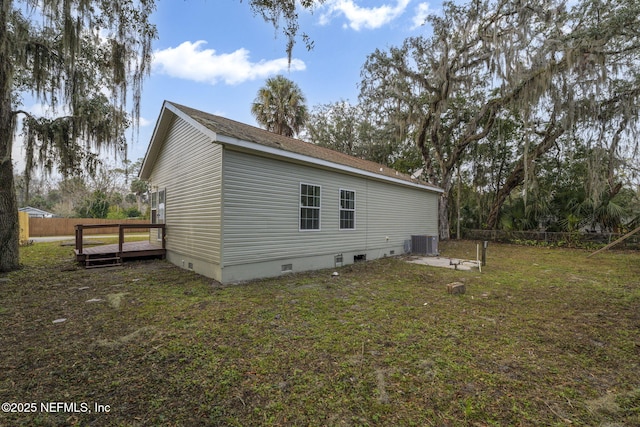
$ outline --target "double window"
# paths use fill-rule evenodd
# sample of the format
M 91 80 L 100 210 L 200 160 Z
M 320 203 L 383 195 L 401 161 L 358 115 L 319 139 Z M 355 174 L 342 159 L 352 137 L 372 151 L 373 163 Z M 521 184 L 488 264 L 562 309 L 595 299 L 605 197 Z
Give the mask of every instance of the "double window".
M 320 230 L 321 186 L 300 183 L 300 230 Z
M 307 230 L 321 230 L 321 187 L 316 185 L 300 183 L 299 224 L 300 231 Z M 338 200 L 339 230 L 351 230 L 355 229 L 356 196 L 355 191 L 343 189 L 339 189 Z
M 340 189 L 339 212 L 339 226 L 341 230 L 355 229 L 355 191 Z

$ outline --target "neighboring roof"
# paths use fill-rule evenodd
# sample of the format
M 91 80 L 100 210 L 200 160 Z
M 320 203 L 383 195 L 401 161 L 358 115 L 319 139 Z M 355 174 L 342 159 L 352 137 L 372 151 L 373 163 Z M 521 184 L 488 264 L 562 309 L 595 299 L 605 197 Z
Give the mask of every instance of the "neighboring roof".
M 148 179 L 152 166 L 159 152 L 161 141 L 157 140 L 166 129 L 170 121 L 166 114 L 167 110 L 180 117 L 211 136 L 213 141 L 226 145 L 278 155 L 283 157 L 366 175 L 419 187 L 436 192 L 444 191 L 439 188 L 383 165 L 358 158 L 304 141 L 280 135 L 252 126 L 177 104 L 165 101 L 144 160 L 140 173 L 141 179 Z
M 29 206 L 27 206 L 17 209 L 21 212 L 26 212 L 31 216 L 52 217 L 56 214 L 36 208 Z

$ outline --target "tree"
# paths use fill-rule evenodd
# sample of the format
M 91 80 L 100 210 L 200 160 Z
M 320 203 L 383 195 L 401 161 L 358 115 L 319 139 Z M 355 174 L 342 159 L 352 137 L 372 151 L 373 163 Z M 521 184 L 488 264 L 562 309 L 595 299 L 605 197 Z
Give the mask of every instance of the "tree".
M 606 204 L 620 191 L 622 184 L 616 179 L 616 170 L 619 166 L 623 149 L 633 145 L 633 152 L 638 150 L 637 131 L 638 103 L 640 99 L 640 40 L 638 31 L 640 6 L 637 2 L 624 0 L 610 1 L 586 0 L 577 4 L 570 13 L 564 14 L 564 26 L 557 36 L 547 39 L 546 58 L 550 58 L 550 67 L 540 67 L 540 73 L 548 79 L 536 115 L 530 115 L 529 122 L 535 125 L 545 119 L 556 127 L 543 130 L 533 126 L 534 134 L 539 137 L 539 142 L 525 150 L 498 194 L 489 214 L 488 227 L 494 227 L 498 220 L 501 205 L 512 190 L 532 176 L 538 159 L 553 147 L 559 135 L 568 134 L 574 136 L 573 140 L 586 144 L 590 152 L 596 155 L 595 162 L 599 164 L 606 162 L 606 173 L 600 176 L 592 175 L 587 182 L 598 182 L 604 175 L 607 191 L 592 186 L 589 195 L 600 211 L 607 211 L 611 214 L 620 215 L 616 206 Z M 607 153 L 603 158 L 599 153 Z
M 54 212 L 62 216 L 72 216 L 76 212 L 76 208 L 91 194 L 91 190 L 88 188 L 86 180 L 82 177 L 76 176 L 74 177 L 61 180 L 58 184 L 58 190 L 60 194 L 60 201 L 54 208 Z
M 365 120 L 362 114 L 362 110 L 357 106 L 353 106 L 347 101 L 339 101 L 332 104 L 320 105 L 314 107 L 308 118 L 306 125 L 306 129 L 309 139 L 312 143 L 354 156 L 358 156 L 358 146 L 361 140 L 360 131 Z
M 596 116 L 601 127 L 631 121 L 638 101 L 637 36 L 639 6 L 631 0 L 608 1 L 588 0 L 578 4 L 574 10 L 567 11 L 564 3 L 544 0 L 523 3 L 504 0 L 474 0 L 464 6 L 445 2 L 443 15 L 429 17 L 434 36 L 408 38 L 401 47 L 384 52 L 379 50 L 370 55 L 363 69 L 361 98 L 387 112 L 392 119 L 404 126 L 421 152 L 427 179 L 445 190 L 440 201 L 439 222 L 441 239 L 449 238 L 448 208 L 454 173 L 477 144 L 488 139 L 497 123 L 509 119 L 521 125 L 523 138 L 510 142 L 512 151 L 520 155 L 511 161 L 493 201 L 487 220 L 487 227 L 495 229 L 503 205 L 512 191 L 534 174 L 536 161 L 546 154 L 564 134 L 594 131 Z M 623 133 L 631 131 L 624 126 Z
M 306 128 L 309 140 L 315 144 L 348 154 L 356 157 L 386 165 L 402 172 L 411 173 L 420 168 L 421 164 L 418 152 L 397 127 L 380 118 L 375 111 L 368 109 L 366 105 L 352 105 L 347 101 L 339 101 L 332 104 L 319 105 L 314 107 L 307 121 Z
M 300 132 L 306 121 L 308 115 L 305 96 L 297 84 L 281 75 L 267 79 L 264 87 L 259 90 L 255 99 L 251 107 L 251 111 L 259 124 L 269 131 L 285 136 L 292 137 Z
M 156 38 L 156 27 L 148 20 L 155 7 L 155 0 L 66 0 L 62 2 L 55 0 L 3 0 L 0 4 L 0 272 L 13 270 L 19 267 L 18 247 L 19 229 L 13 167 L 11 156 L 18 114 L 25 117 L 27 177 L 37 162 L 48 170 L 58 168 L 67 179 L 82 168 L 92 172 L 97 164 L 97 150 L 103 147 L 121 151 L 126 143 L 122 132 L 130 124 L 126 112 L 127 100 L 131 105 L 131 118 L 134 124 L 138 121 L 142 83 L 149 70 L 152 40 Z M 279 1 L 248 0 L 252 10 L 277 28 L 284 22 L 283 31 L 287 39 L 287 50 L 289 61 L 299 31 L 297 6 L 310 10 L 325 0 Z M 23 93 L 31 96 L 49 106 L 53 113 L 52 117 L 36 117 L 19 108 Z M 310 49 L 313 44 L 306 35 L 301 36 Z
M 130 189 L 131 193 L 135 196 L 135 198 L 137 205 L 137 210 L 142 213 L 143 207 L 143 197 L 147 194 L 148 190 L 148 183 L 139 179 L 135 178 L 131 183 Z
M 95 165 L 96 151 L 102 148 L 122 149 L 124 142 L 124 130 L 129 124 L 124 106 L 132 99 L 131 113 L 134 119 L 138 119 L 142 81 L 148 72 L 151 59 L 151 42 L 156 36 L 156 28 L 148 21 L 155 4 L 151 1 L 116 0 L 107 2 L 65 1 L 15 1 L 5 0 L 0 7 L 0 271 L 9 271 L 18 268 L 18 237 L 16 196 L 14 189 L 11 155 L 16 119 L 21 114 L 24 118 L 26 146 L 27 176 L 37 161 L 47 170 L 59 169 L 66 177 L 83 168 L 91 169 Z M 21 94 L 27 94 L 49 105 L 56 117 L 36 117 L 18 107 Z
M 81 205 L 76 208 L 76 213 L 79 218 L 107 218 L 110 211 L 110 203 L 107 196 L 103 191 L 95 190 L 90 197 L 86 198 Z
M 284 19 L 285 25 L 282 30 L 287 40 L 286 51 L 290 62 L 293 49 L 299 29 L 297 9 L 298 6 L 304 9 L 311 11 L 318 5 L 324 4 L 326 0 L 271 0 L 267 1 L 263 0 L 250 0 L 249 2 L 254 13 L 260 15 L 266 22 L 270 23 L 276 28 L 280 28 L 280 21 Z M 313 42 L 304 32 L 301 36 L 308 50 L 313 48 Z

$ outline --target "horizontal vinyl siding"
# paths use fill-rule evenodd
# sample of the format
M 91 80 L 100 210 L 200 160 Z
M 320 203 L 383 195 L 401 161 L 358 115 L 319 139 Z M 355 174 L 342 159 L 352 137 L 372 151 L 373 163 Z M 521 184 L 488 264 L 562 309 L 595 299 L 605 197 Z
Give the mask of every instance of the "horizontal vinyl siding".
M 405 240 L 409 240 L 411 235 L 437 235 L 437 225 L 438 195 L 405 187 L 385 184 L 371 179 L 368 183 L 368 194 L 369 200 L 367 245 L 369 249 L 384 247 L 382 242 L 387 242 L 393 246 L 403 246 Z
M 369 179 L 239 152 L 226 149 L 224 156 L 224 238 L 224 265 L 231 265 L 281 259 L 364 250 L 379 247 L 388 247 L 390 243 L 386 237 L 402 243 L 410 238 L 409 232 L 425 234 L 429 228 L 428 220 L 423 219 L 429 208 L 427 199 L 433 199 L 437 204 L 437 195 L 421 190 L 381 183 Z M 321 186 L 321 231 L 299 230 L 299 195 L 301 183 Z M 339 230 L 339 192 L 340 188 L 356 192 L 356 230 Z M 410 218 L 407 212 L 397 214 L 402 205 L 408 205 L 409 210 L 422 210 L 422 218 L 416 211 L 416 217 Z M 420 201 L 407 203 L 405 197 L 415 197 Z M 372 191 L 381 193 L 372 196 Z M 397 224 L 398 220 L 408 223 Z
M 174 119 L 168 131 L 151 175 L 151 185 L 166 189 L 166 198 L 167 250 L 176 252 L 209 262 L 220 263 L 221 207 L 221 180 L 222 148 L 219 144 L 212 143 L 207 137 L 180 119 Z

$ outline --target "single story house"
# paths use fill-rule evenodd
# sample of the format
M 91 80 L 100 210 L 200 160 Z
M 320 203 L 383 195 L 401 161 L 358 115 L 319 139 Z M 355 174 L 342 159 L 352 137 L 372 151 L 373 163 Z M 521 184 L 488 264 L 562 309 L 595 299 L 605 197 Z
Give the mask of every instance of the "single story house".
M 225 283 L 231 283 L 294 272 L 342 266 L 358 261 L 401 254 L 410 251 L 411 235 L 438 235 L 438 199 L 442 190 L 385 166 L 184 106 L 165 101 L 158 119 L 139 174 L 140 178 L 149 182 L 151 190 L 151 219 L 153 223 L 165 223 L 167 259 L 174 264 Z
M 52 218 L 56 215 L 55 214 L 36 208 L 29 206 L 25 206 L 27 207 L 19 208 L 19 212 L 26 212 L 30 218 Z

